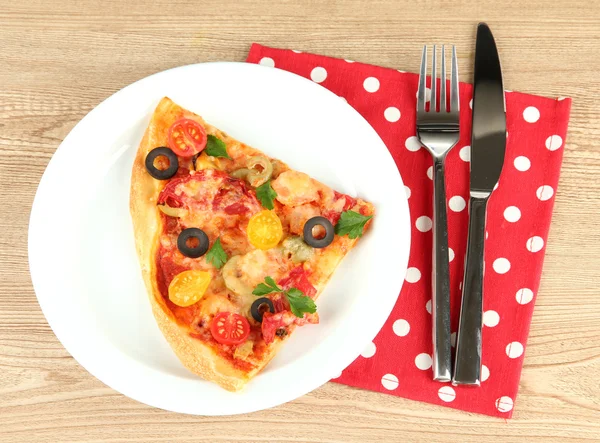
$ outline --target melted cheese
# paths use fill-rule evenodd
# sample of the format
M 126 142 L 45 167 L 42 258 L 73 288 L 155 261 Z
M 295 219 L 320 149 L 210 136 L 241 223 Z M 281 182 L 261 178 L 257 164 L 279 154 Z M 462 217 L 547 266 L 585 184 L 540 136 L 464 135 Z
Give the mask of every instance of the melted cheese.
M 277 179 L 272 182 L 272 186 L 278 195 L 276 197 L 279 202 L 287 206 L 297 206 L 319 200 L 319 188 L 318 183 L 306 174 L 291 170 L 289 170 L 279 175 Z

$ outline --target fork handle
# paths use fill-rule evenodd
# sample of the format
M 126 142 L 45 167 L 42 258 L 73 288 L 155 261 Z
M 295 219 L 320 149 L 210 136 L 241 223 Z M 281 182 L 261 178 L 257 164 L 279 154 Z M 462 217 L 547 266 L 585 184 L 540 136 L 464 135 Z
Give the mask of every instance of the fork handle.
M 488 197 L 475 197 L 471 196 L 469 202 L 470 209 L 466 259 L 462 292 L 462 298 L 458 333 L 457 335 L 455 365 L 453 384 L 479 386 L 481 378 L 481 371 L 483 308 L 483 277 L 486 212 Z
M 433 356 L 432 360 L 433 372 L 433 379 L 437 381 L 446 382 L 451 380 L 451 343 L 450 320 L 450 283 L 447 216 L 444 165 L 444 157 L 434 157 L 433 174 L 434 202 L 433 207 L 433 241 L 434 239 L 432 262 L 433 267 L 432 280 L 432 322 Z

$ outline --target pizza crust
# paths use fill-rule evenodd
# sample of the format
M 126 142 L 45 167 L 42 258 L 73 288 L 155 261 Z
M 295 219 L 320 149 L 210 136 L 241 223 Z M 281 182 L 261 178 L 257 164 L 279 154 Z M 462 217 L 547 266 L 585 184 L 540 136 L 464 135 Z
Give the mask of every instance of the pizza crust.
M 237 391 L 243 388 L 247 382 L 267 364 L 276 353 L 282 341 L 270 346 L 258 367 L 248 372 L 235 367 L 229 360 L 216 353 L 209 345 L 189 335 L 190 330 L 178 323 L 164 302 L 157 284 L 157 276 L 156 255 L 159 244 L 159 236 L 163 229 L 162 219 L 156 204 L 157 198 L 165 183 L 154 179 L 147 173 L 144 162 L 149 151 L 158 146 L 158 131 L 162 128 L 167 128 L 178 118 L 185 112 L 168 98 L 163 98 L 157 107 L 140 145 L 133 165 L 131 181 L 130 208 L 133 224 L 136 248 L 153 313 L 160 329 L 179 359 L 186 368 L 205 379 L 216 383 L 229 391 Z M 199 117 L 194 115 L 195 119 L 199 121 Z

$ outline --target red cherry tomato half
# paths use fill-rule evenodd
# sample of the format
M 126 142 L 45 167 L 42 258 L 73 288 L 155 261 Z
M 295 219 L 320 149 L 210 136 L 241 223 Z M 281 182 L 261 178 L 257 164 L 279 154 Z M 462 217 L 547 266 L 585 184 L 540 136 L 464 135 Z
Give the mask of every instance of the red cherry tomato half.
M 250 326 L 248 320 L 243 316 L 229 312 L 221 312 L 214 317 L 211 327 L 211 332 L 213 337 L 218 343 L 225 344 L 235 345 L 243 343 L 247 338 L 250 332 Z
M 191 157 L 200 152 L 206 147 L 207 141 L 207 135 L 205 129 L 198 123 L 193 120 L 185 118 L 178 120 L 169 128 L 168 135 L 168 143 L 170 148 L 178 155 L 182 157 Z

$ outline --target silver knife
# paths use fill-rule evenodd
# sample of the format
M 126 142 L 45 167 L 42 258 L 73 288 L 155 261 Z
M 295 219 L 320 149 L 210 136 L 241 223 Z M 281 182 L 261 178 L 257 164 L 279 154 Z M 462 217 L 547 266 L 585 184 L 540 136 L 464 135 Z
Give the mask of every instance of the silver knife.
M 481 375 L 483 296 L 484 252 L 485 230 L 487 202 L 500 176 L 504 162 L 506 143 L 506 123 L 505 100 L 500 62 L 494 38 L 487 24 L 479 23 L 477 30 L 474 75 L 473 107 L 470 170 L 469 226 L 460 318 L 456 344 L 456 351 L 453 384 L 480 386 Z

